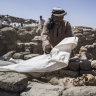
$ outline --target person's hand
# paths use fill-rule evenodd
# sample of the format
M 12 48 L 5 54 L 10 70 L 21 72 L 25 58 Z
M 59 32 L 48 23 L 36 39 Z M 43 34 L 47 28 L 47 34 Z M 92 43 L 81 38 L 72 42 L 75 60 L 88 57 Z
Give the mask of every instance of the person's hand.
M 48 54 L 49 54 L 52 49 L 52 48 L 51 44 L 49 44 L 45 46 L 45 53 Z

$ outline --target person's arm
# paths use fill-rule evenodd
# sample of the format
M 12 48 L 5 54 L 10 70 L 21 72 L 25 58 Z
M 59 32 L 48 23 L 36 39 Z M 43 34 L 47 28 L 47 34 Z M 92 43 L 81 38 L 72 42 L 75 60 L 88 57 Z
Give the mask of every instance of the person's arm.
M 48 32 L 49 34 L 49 29 L 47 28 L 48 22 L 45 22 L 43 28 L 43 30 L 41 34 L 42 40 L 42 44 L 43 50 L 45 53 L 49 53 L 50 52 L 52 47 L 49 41 L 50 37 L 49 39 L 49 35 Z
M 67 20 L 66 27 L 66 37 L 72 37 L 72 29 L 70 24 Z

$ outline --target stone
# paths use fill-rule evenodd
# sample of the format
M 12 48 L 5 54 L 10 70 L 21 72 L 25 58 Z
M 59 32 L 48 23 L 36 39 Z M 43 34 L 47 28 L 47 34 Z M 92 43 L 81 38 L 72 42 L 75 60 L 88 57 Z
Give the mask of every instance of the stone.
M 15 93 L 2 90 L 0 90 L 0 96 L 20 96 L 19 93 Z
M 32 40 L 32 36 L 34 39 L 34 35 L 33 37 L 31 33 L 32 32 L 26 31 L 22 32 L 18 32 L 18 40 L 20 40 L 22 42 L 30 42 Z
M 41 43 L 42 41 L 41 36 L 35 36 L 32 40 L 32 42 L 37 42 L 43 44 Z
M 93 60 L 91 63 L 91 67 L 96 69 L 96 60 Z
M 15 53 L 13 56 L 12 55 L 13 59 L 24 59 L 24 55 L 27 55 L 31 53 L 29 52 L 18 52 L 20 53 Z
M 23 90 L 27 87 L 28 81 L 28 77 L 26 75 L 18 73 L 12 72 L 0 72 L 0 89 L 2 89 L 8 91 L 15 92 L 19 92 Z
M 25 52 L 29 52 L 30 53 L 31 52 L 31 48 L 30 43 L 25 43 Z
M 66 70 L 62 69 L 64 70 L 60 70 L 58 71 L 59 75 L 59 76 L 64 77 L 64 76 L 77 77 L 79 75 L 79 71 L 76 71 Z
M 80 75 L 87 74 L 92 74 L 92 70 L 88 71 L 82 70 L 80 70 Z
M 45 73 L 43 72 L 29 72 L 28 74 L 35 78 L 39 78 L 43 76 Z
M 59 79 L 56 77 L 54 77 L 50 79 L 49 83 L 51 83 L 53 85 L 58 85 L 59 83 Z
M 39 36 L 41 35 L 42 29 L 39 27 L 36 31 L 36 35 Z
M 60 78 L 54 77 L 50 79 L 49 83 L 51 83 L 53 85 L 58 85 L 63 86 L 67 88 L 75 86 L 73 84 L 73 79 L 75 78 L 68 77 Z
M 20 40 L 19 43 L 17 41 L 16 48 L 16 52 L 24 52 L 25 50 L 25 43 L 20 43 Z
M 88 49 L 84 46 L 83 45 L 80 49 L 79 53 L 86 52 L 87 50 Z
M 9 52 L 3 55 L 4 60 L 9 60 L 15 52 L 16 51 L 9 51 Z
M 9 51 L 14 50 L 15 50 L 16 46 L 17 34 L 16 30 L 14 28 L 10 27 L 5 27 L 1 29 L 0 32 L 0 55 L 3 55 Z
M 91 32 L 93 30 L 91 29 L 83 29 L 84 32 Z
M 91 74 L 83 74 L 82 78 L 83 76 L 83 79 L 84 85 L 89 86 L 96 86 L 96 77 Z
M 66 90 L 64 90 L 62 96 L 96 96 L 96 90 L 95 92 L 96 88 L 95 86 L 82 86 L 80 87 L 72 87 Z
M 0 66 L 4 66 L 14 64 L 12 62 L 0 60 Z
M 73 83 L 74 86 L 96 86 L 96 77 L 91 74 L 84 74 L 80 77 L 75 78 L 77 79 L 74 78 Z
M 24 60 L 27 60 L 34 57 L 39 56 L 39 54 L 29 54 L 24 56 Z
M 70 62 L 68 66 L 70 70 L 75 71 L 79 70 L 79 62 Z
M 93 69 L 88 71 L 80 70 L 80 75 L 87 74 L 91 74 L 95 76 L 96 76 L 96 70 Z
M 80 56 L 81 54 L 80 59 L 85 60 L 87 59 L 86 52 L 81 52 Z
M 69 62 L 76 62 L 80 61 L 79 56 L 81 54 L 75 54 L 75 56 L 71 58 L 70 58 Z
M 24 26 L 23 28 L 27 30 L 27 31 L 31 31 L 33 28 L 33 26 Z
M 32 48 L 31 52 L 35 54 L 42 54 L 42 45 L 40 43 L 36 42 L 30 42 L 31 50 Z
M 91 62 L 87 60 L 81 60 L 79 64 L 80 64 L 80 69 L 82 70 L 86 70 L 86 71 L 91 69 Z
M 4 60 L 3 56 L 0 56 L 0 60 Z
M 79 33 L 83 34 L 83 30 L 81 29 L 82 30 L 78 29 L 80 30 L 76 29 L 72 31 L 75 33 L 73 34 L 78 34 Z
M 65 88 L 61 86 L 56 86 L 58 85 L 54 86 L 49 84 L 44 83 L 44 84 L 37 83 L 35 82 L 31 82 L 27 87 L 24 93 L 24 91 L 19 95 L 22 96 L 61 96 L 62 94 L 62 92 Z
M 19 53 L 15 53 L 12 57 L 14 58 L 12 59 L 23 59 L 24 57 L 24 55 Z
M 67 77 L 66 77 L 59 79 L 58 84 L 58 85 L 63 86 L 67 88 L 73 87 L 74 86 L 73 83 L 73 78 Z
M 73 85 L 76 86 L 84 86 L 83 77 L 82 76 L 80 77 L 74 78 L 73 81 Z

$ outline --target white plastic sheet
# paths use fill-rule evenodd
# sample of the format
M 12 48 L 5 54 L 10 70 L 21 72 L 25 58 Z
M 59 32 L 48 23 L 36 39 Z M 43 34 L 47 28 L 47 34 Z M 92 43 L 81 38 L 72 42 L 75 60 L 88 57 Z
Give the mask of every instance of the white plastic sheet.
M 64 39 L 58 44 L 58 45 L 54 47 L 50 53 L 51 54 L 46 54 L 38 56 L 28 60 L 22 62 L 17 64 L 5 66 L 0 66 L 0 68 L 2 68 L 15 71 L 20 72 L 49 72 L 57 70 L 68 66 L 68 63 L 72 49 L 74 49 L 76 46 L 78 42 L 78 38 L 76 37 L 69 37 Z

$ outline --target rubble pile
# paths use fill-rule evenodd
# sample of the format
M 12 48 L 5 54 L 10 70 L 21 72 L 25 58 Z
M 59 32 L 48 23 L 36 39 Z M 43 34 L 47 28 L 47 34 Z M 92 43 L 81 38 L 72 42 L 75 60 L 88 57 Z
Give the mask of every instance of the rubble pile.
M 78 45 L 75 51 L 75 53 L 79 53 L 81 47 L 87 45 L 94 45 L 92 44 L 96 42 L 96 29 L 94 29 L 89 27 L 77 26 L 76 26 L 72 28 L 73 36 L 79 37 L 79 40 Z
M 43 73 L 35 73 L 25 74 L 13 72 L 3 72 L 5 71 L 0 69 L 1 73 L 0 71 L 0 96 L 50 96 L 82 96 L 95 96 L 96 94 L 95 89 L 96 91 L 96 53 L 96 29 L 95 29 L 88 27 L 78 26 L 74 26 L 76 27 L 72 27 L 73 36 L 79 37 L 79 39 L 78 46 L 72 51 L 72 55 L 69 62 L 69 65 L 65 68 L 53 72 L 47 73 L 49 72 Z M 8 61 L 10 60 L 10 58 L 21 60 L 26 60 L 32 58 L 41 54 L 43 54 L 41 40 L 41 36 L 42 29 L 38 26 L 28 26 L 13 28 L 12 26 L 10 27 L 7 26 L 0 29 L 0 55 L 2 60 L 0 60 L 0 66 L 5 65 L 9 65 L 13 62 Z

